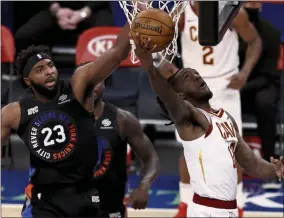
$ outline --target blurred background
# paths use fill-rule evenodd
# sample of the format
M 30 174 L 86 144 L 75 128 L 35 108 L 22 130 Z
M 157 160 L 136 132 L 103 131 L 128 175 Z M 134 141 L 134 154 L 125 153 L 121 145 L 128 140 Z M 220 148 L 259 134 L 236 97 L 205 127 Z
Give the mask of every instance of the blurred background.
M 118 30 L 126 21 L 124 13 L 120 8 L 118 2 L 104 1 L 95 1 L 91 2 L 83 1 L 46 2 L 32 1 L 1 1 L 1 107 L 11 102 L 19 100 L 24 94 L 26 89 L 19 75 L 14 72 L 14 61 L 18 52 L 32 44 L 43 44 L 50 47 L 53 55 L 54 61 L 62 78 L 70 78 L 76 65 L 86 61 L 94 60 L 111 47 L 116 38 L 105 35 L 116 35 Z M 183 147 L 175 139 L 174 126 L 165 126 L 168 121 L 159 115 L 160 110 L 156 103 L 156 96 L 152 90 L 146 73 L 140 68 L 139 64 L 133 65 L 128 57 L 110 77 L 107 83 L 107 88 L 104 94 L 104 99 L 122 108 L 130 111 L 138 117 L 145 132 L 153 142 L 161 160 L 162 166 L 161 175 L 153 187 L 149 207 L 167 209 L 176 208 L 178 204 L 178 159 Z M 272 140 L 268 142 L 273 147 L 275 155 L 283 155 L 284 131 L 284 23 L 284 1 L 263 2 L 260 9 L 254 10 L 247 9 L 251 21 L 256 27 L 265 45 L 264 59 L 260 59 L 255 71 L 262 72 L 255 78 L 250 80 L 261 80 L 269 87 L 273 86 L 272 96 L 260 102 L 242 102 L 243 112 L 243 130 L 245 139 L 257 155 L 263 155 L 261 138 L 257 123 L 257 115 L 253 107 L 265 107 L 272 110 L 276 108 L 275 125 L 277 130 Z M 1 197 L 2 203 L 11 204 L 21 204 L 24 199 L 24 188 L 28 181 L 29 153 L 26 147 L 16 134 L 12 134 L 9 140 L 2 149 L 2 176 Z M 265 190 L 259 181 L 245 176 L 246 203 L 245 210 L 255 212 L 269 212 L 273 214 L 283 214 L 283 187 L 272 190 Z M 57 15 L 53 15 L 53 8 L 57 6 L 68 9 L 66 13 L 70 11 L 78 13 L 76 26 L 71 27 L 59 22 Z M 129 183 L 130 188 L 134 186 L 139 175 L 139 166 L 133 154 L 130 168 L 131 172 Z M 245 86 L 245 91 L 249 93 L 251 89 L 258 89 L 262 91 L 263 86 Z M 240 39 L 240 57 L 242 61 L 245 44 Z M 86 18 L 79 17 L 81 9 L 86 9 L 87 13 Z M 181 60 L 176 60 L 177 66 L 182 66 Z M 262 114 L 261 116 L 271 116 L 275 114 Z M 270 35 L 276 36 L 277 41 Z

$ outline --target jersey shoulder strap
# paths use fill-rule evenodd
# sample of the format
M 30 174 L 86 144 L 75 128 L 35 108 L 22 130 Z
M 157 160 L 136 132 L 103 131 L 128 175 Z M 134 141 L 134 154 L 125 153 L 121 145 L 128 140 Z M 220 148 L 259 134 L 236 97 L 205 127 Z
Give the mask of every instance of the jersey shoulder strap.
M 113 113 L 117 113 L 118 109 L 116 106 L 110 103 L 105 103 L 105 110 L 106 110 Z
M 38 105 L 39 101 L 38 103 L 34 98 L 35 97 L 26 97 L 22 99 L 19 102 L 21 114 L 20 115 L 20 121 L 19 126 L 17 131 L 20 131 L 22 127 L 26 125 L 26 123 L 30 120 L 30 116 L 37 113 L 39 109 Z
M 68 80 L 60 80 L 61 89 L 61 93 L 71 94 L 72 93 L 73 95 L 72 90 L 71 82 L 68 78 Z

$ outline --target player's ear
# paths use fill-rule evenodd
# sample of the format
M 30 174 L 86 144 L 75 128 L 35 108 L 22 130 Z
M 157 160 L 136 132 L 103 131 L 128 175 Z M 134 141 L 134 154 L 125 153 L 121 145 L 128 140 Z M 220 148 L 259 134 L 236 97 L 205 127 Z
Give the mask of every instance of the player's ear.
M 24 81 L 26 85 L 30 86 L 30 82 L 29 78 L 24 78 Z

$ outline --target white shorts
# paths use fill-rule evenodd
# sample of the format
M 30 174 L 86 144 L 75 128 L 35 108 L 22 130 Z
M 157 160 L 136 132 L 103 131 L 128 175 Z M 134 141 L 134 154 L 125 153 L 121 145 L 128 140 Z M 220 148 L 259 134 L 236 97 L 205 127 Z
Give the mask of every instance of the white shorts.
M 212 108 L 217 109 L 222 108 L 230 114 L 235 120 L 238 126 L 240 133 L 241 137 L 242 135 L 242 126 L 241 105 L 241 101 L 240 94 L 239 90 L 231 89 L 227 88 L 228 80 L 225 78 L 211 78 L 209 79 L 205 79 L 206 82 L 211 91 L 212 91 L 213 95 L 212 99 L 210 99 L 210 104 Z M 175 132 L 177 141 L 181 142 L 180 138 L 176 130 Z M 232 75 L 227 76 L 228 77 Z
M 192 202 L 189 202 L 187 209 L 187 217 L 229 217 L 227 218 L 234 217 L 238 217 L 238 209 L 222 209 L 210 207 L 205 206 L 197 204 L 191 201 Z

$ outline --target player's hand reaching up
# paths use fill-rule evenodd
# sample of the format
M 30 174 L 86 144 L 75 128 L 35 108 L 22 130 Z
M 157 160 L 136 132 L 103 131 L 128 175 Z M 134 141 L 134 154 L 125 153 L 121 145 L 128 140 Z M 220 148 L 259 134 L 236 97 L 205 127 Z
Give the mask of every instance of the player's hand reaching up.
M 284 159 L 282 155 L 280 158 L 281 159 L 274 159 L 272 156 L 270 159 L 271 162 L 274 166 L 276 173 L 280 180 L 283 179 L 284 179 Z
M 143 188 L 139 187 L 132 192 L 127 200 L 127 203 L 130 203 L 133 209 L 145 209 L 147 205 L 148 201 L 148 189 Z
M 131 35 L 130 33 L 130 39 L 133 39 L 133 43 L 135 44 L 135 53 L 139 59 L 142 64 L 144 68 L 148 69 L 148 68 L 153 66 L 153 59 L 152 54 L 154 50 L 155 50 L 157 46 L 155 45 L 151 45 L 151 38 L 146 37 L 142 36 L 142 38 L 139 33 L 136 33 L 136 35 Z

